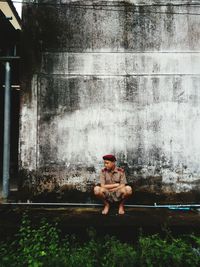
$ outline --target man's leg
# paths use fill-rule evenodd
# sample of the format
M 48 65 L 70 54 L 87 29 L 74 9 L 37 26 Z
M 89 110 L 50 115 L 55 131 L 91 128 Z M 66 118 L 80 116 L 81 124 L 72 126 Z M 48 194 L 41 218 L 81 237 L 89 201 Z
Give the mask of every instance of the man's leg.
M 94 188 L 94 192 L 95 196 L 103 200 L 104 204 L 104 209 L 102 210 L 102 214 L 106 215 L 107 214 L 108 214 L 110 206 L 109 202 L 106 199 L 106 195 L 107 191 L 106 189 L 101 187 L 102 186 L 95 186 Z
M 105 215 L 107 215 L 109 211 L 110 207 L 110 206 L 109 202 L 105 201 L 104 202 L 104 209 L 102 210 L 102 214 Z
M 124 207 L 124 204 L 125 200 L 131 196 L 132 194 L 132 188 L 129 186 L 126 186 L 122 187 L 119 191 L 122 195 L 122 200 L 119 205 L 119 208 L 118 212 L 121 216 L 122 215 L 125 213 Z

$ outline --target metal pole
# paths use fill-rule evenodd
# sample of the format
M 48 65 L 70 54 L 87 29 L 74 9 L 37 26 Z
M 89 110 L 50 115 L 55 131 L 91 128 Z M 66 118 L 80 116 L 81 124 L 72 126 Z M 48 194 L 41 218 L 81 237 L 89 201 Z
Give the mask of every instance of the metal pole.
M 65 207 L 69 208 L 76 207 L 102 207 L 103 205 L 104 204 L 94 203 L 55 203 L 57 202 L 49 203 L 46 202 L 42 203 L 36 202 L 32 202 L 26 201 L 28 202 L 14 202 L 4 203 L 0 204 L 0 206 L 4 205 L 9 206 L 45 206 L 49 207 L 53 206 L 58 207 Z M 184 210 L 186 211 L 191 209 L 195 209 L 200 210 L 200 204 L 178 204 L 158 205 L 152 205 L 132 204 L 125 204 L 125 207 L 130 208 L 158 209 L 165 209 L 176 210 Z
M 2 195 L 4 199 L 7 199 L 9 191 L 9 187 L 10 169 L 10 109 L 11 103 L 10 105 L 11 99 L 11 73 L 10 62 L 6 60 L 5 65 L 5 87 L 4 106 L 4 132 L 3 151 L 3 188 Z

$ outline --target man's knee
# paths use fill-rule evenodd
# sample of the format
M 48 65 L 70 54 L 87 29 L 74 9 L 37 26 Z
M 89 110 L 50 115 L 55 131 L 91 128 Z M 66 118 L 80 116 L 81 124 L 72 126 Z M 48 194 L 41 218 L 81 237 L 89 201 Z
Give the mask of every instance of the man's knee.
M 126 188 L 126 194 L 128 195 L 132 195 L 133 191 L 131 187 L 132 186 L 127 185 Z
M 94 189 L 94 194 L 96 195 L 100 195 L 101 193 L 101 187 L 99 186 L 95 186 Z

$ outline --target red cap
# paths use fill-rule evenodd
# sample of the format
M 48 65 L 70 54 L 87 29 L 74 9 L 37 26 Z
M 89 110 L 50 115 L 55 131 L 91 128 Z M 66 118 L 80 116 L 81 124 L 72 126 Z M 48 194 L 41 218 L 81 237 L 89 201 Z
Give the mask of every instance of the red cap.
M 113 162 L 117 160 L 116 159 L 114 155 L 108 154 L 110 155 L 107 155 L 103 156 L 104 161 L 105 160 L 108 160 Z

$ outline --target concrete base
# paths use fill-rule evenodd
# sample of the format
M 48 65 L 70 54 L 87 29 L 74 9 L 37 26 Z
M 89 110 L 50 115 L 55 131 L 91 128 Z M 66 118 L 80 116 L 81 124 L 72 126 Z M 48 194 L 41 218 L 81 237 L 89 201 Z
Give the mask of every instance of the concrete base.
M 111 208 L 109 215 L 105 216 L 101 214 L 101 207 L 97 208 L 62 208 L 26 207 L 9 207 L 6 205 L 0 204 L 0 236 L 2 240 L 6 238 L 11 237 L 16 233 L 19 228 L 23 213 L 26 212 L 31 220 L 32 225 L 38 225 L 41 219 L 45 217 L 51 223 L 57 222 L 59 227 L 64 235 L 74 233 L 78 235 L 82 239 L 87 238 L 87 229 L 92 227 L 96 230 L 97 235 L 101 236 L 106 234 L 115 235 L 122 240 L 127 241 L 131 241 L 135 240 L 140 232 L 151 234 L 160 232 L 161 233 L 165 232 L 166 228 L 171 230 L 173 234 L 194 233 L 200 233 L 200 214 L 198 210 L 194 211 L 179 211 L 164 209 L 146 209 L 126 208 L 126 215 L 117 215 L 117 207 Z

